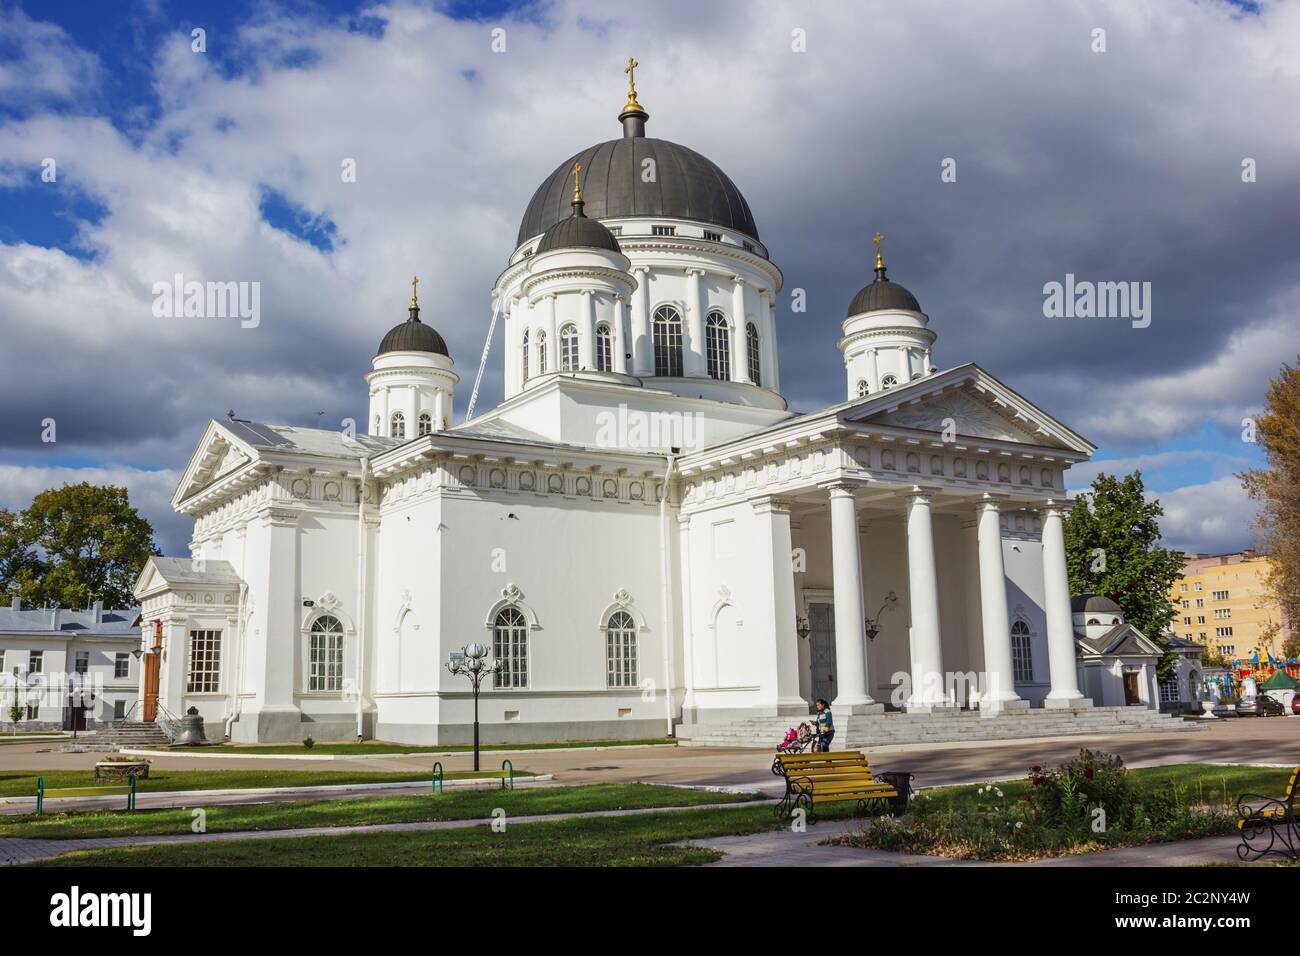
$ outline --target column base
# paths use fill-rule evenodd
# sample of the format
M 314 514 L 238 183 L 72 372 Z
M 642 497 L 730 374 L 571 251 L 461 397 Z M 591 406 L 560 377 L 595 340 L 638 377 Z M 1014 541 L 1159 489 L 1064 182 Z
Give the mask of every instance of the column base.
M 1063 699 L 1059 698 L 1053 700 L 1050 696 L 1044 699 L 1043 705 L 1044 709 L 1082 710 L 1093 707 L 1093 701 L 1089 698 L 1084 697 Z
M 872 701 L 850 704 L 851 703 L 832 702 L 831 711 L 843 715 L 859 715 L 884 714 L 885 708 L 883 704 Z
M 904 709 L 907 714 L 923 714 L 937 716 L 951 716 L 960 712 L 960 708 L 946 703 L 926 703 L 919 702 L 912 704 L 905 704 Z
M 979 708 L 981 713 L 995 714 L 1006 711 L 1026 711 L 1030 709 L 1030 701 L 1020 698 L 1010 700 L 994 701 L 982 701 Z

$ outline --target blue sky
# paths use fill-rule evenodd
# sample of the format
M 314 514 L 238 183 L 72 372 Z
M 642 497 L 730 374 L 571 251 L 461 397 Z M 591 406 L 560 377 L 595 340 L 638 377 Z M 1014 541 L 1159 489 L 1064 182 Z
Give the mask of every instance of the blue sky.
M 206 420 L 232 408 L 249 417 L 306 424 L 363 416 L 365 371 L 376 341 L 402 314 L 405 281 L 418 271 L 428 317 L 449 340 L 464 381 L 472 376 L 487 328 L 487 292 L 513 246 L 515 228 L 534 187 L 571 152 L 615 135 L 624 58 L 635 52 L 652 134 L 688 144 L 718 162 L 744 191 L 787 287 L 808 290 L 807 315 L 779 306 L 783 388 L 793 407 L 806 410 L 838 400 L 843 386 L 834 340 L 845 303 L 870 278 L 868 236 L 885 231 L 890 275 L 916 292 L 940 337 L 934 355 L 941 368 L 973 360 L 1102 446 L 1096 462 L 1073 473 L 1076 487 L 1100 471 L 1139 468 L 1167 506 L 1170 543 L 1195 551 L 1247 546 L 1250 509 L 1232 475 L 1262 459 L 1240 436 L 1240 419 L 1258 410 L 1267 378 L 1300 352 L 1293 302 L 1300 280 L 1294 241 L 1300 149 L 1293 119 L 1300 18 L 1283 4 L 1206 1 L 1152 5 L 1115 1 L 1047 10 L 1029 0 L 966 4 L 602 3 L 0 2 L 0 330 L 9 346 L 0 357 L 0 506 L 19 506 L 44 484 L 83 477 L 126 481 L 171 553 L 183 552 L 188 525 L 170 514 L 165 501 Z M 263 281 L 266 326 L 249 335 L 230 328 L 157 328 L 139 311 L 143 288 L 178 271 Z M 1153 282 L 1153 326 L 1044 319 L 1041 286 L 1064 277 Z M 339 157 L 355 157 L 364 174 L 351 190 L 337 184 Z M 484 389 L 488 405 L 500 397 L 499 341 Z M 956 156 L 959 182 L 940 186 L 938 163 Z M 489 50 L 491 30 L 506 30 L 508 53 Z M 41 181 L 43 158 L 58 160 L 58 182 Z M 39 440 L 45 417 L 58 421 L 58 442 Z M 1088 49 L 1095 27 L 1108 34 L 1104 55 Z M 1242 158 L 1258 163 L 1258 181 L 1241 182 Z M 809 37 L 803 57 L 789 49 L 794 29 Z M 206 30 L 206 51 L 191 51 L 193 28 Z

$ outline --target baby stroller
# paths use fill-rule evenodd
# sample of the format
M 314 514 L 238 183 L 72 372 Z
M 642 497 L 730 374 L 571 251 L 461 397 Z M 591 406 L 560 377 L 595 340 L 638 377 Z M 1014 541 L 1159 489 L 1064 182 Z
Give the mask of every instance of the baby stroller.
M 802 722 L 797 729 L 789 728 L 785 737 L 776 749 L 778 753 L 801 753 L 810 748 L 816 742 L 816 736 L 807 722 Z

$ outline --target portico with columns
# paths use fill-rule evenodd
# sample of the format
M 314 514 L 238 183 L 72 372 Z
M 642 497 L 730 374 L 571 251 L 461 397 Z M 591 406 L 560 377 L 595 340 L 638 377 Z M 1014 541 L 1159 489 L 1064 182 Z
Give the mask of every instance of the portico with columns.
M 977 367 L 968 364 L 683 458 L 681 520 L 684 624 L 688 721 L 805 714 L 817 696 L 827 696 L 836 715 L 933 714 L 972 709 L 991 715 L 1041 708 L 1083 708 L 1089 705 L 1079 688 L 1062 525 L 1068 502 L 1062 490 L 1065 468 L 1091 454 L 1092 446 Z

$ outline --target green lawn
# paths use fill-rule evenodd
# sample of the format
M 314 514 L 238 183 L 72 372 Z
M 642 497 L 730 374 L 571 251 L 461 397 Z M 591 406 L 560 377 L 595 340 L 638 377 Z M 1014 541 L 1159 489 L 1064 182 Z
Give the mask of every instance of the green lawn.
M 1239 795 L 1248 792 L 1281 797 L 1290 774 L 1288 769 L 1256 767 L 1240 765 L 1223 766 L 1204 764 L 1184 764 L 1164 767 L 1136 769 L 1129 771 L 1140 791 L 1150 793 L 1162 788 L 1171 781 L 1187 788 L 1190 798 L 1202 803 L 1223 803 L 1225 791 L 1230 802 L 1235 802 Z M 979 805 L 978 784 L 927 790 L 928 798 L 936 810 L 947 804 L 958 809 L 972 810 Z M 1010 799 L 1018 799 L 1030 791 L 1030 784 L 1025 781 L 1009 781 L 995 784 Z
M 222 832 L 487 818 L 499 807 L 512 817 L 566 812 L 703 805 L 741 802 L 759 797 L 641 784 L 604 784 L 590 786 L 447 792 L 439 795 L 364 797 L 340 799 L 205 807 L 207 832 Z M 0 837 L 69 839 L 74 838 L 189 833 L 194 818 L 191 809 L 159 809 L 134 812 L 72 812 L 0 817 Z
M 275 788 L 283 787 L 320 786 L 429 780 L 431 771 L 381 772 L 317 770 L 251 770 L 219 769 L 195 771 L 151 769 L 149 777 L 138 782 L 138 793 L 211 789 Z M 38 776 L 44 776 L 47 791 L 56 789 L 122 786 L 122 781 L 101 779 L 96 781 L 91 770 L 65 771 L 0 770 L 0 797 L 35 796 Z M 476 777 L 472 771 L 449 771 L 445 775 L 446 780 Z M 516 777 L 528 775 L 528 770 L 515 770 Z M 493 777 L 496 772 L 494 768 L 485 774 Z
M 344 866 L 648 866 L 695 865 L 716 860 L 719 854 L 709 850 L 668 846 L 675 841 L 766 831 L 776 825 L 769 805 L 752 808 L 692 810 L 614 818 L 579 818 L 562 821 L 509 825 L 500 833 L 484 825 L 455 830 L 343 835 L 329 838 L 284 838 L 210 843 L 199 845 L 147 846 L 71 853 L 37 866 L 282 866 L 321 867 Z
M 366 741 L 358 743 L 317 743 L 311 749 L 299 744 L 268 744 L 246 745 L 222 744 L 200 747 L 172 748 L 173 752 L 297 755 L 313 754 L 334 755 L 358 755 L 472 752 L 472 746 L 422 745 L 399 744 L 376 741 Z M 578 741 L 547 743 L 500 744 L 481 744 L 481 750 L 498 750 L 521 751 L 580 747 L 675 746 L 675 742 L 663 737 L 651 739 Z

